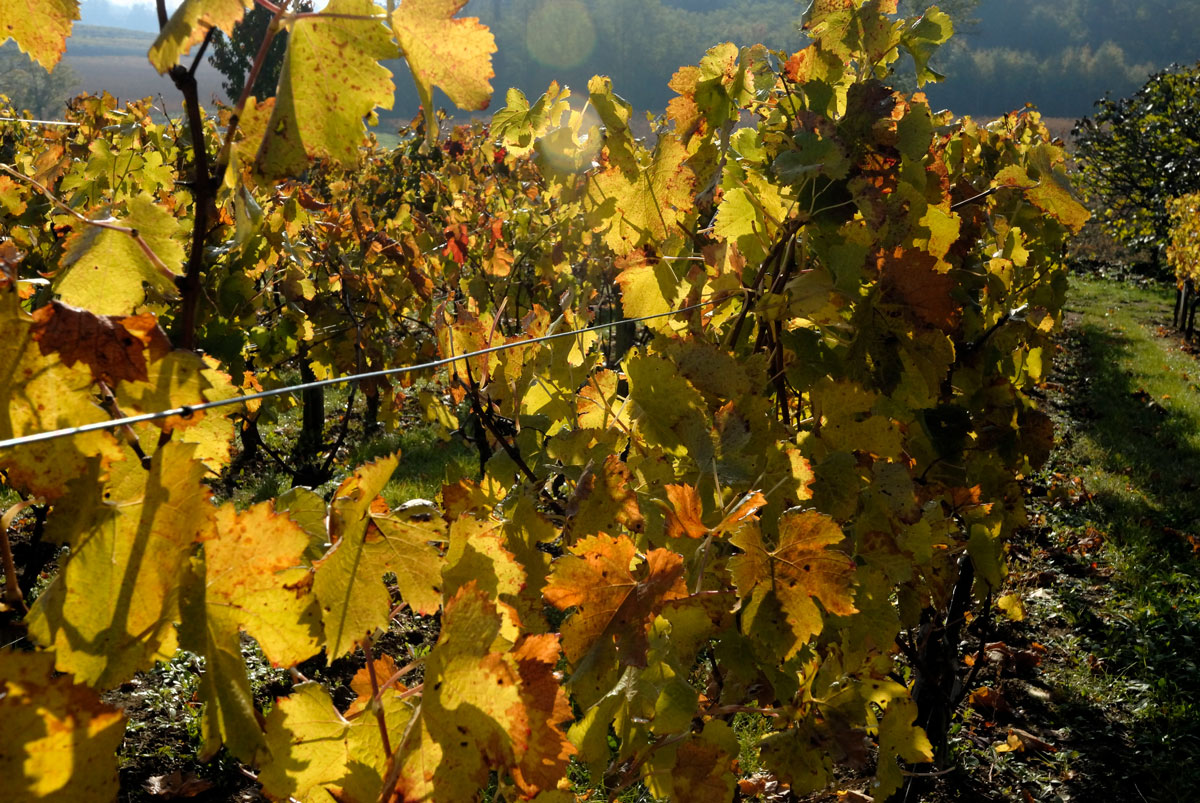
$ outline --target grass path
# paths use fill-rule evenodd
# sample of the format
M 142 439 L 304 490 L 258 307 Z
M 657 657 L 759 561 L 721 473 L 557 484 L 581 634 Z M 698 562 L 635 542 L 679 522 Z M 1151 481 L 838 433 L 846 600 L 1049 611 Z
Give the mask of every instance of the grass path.
M 1010 585 L 1023 602 L 1024 620 L 1004 622 L 991 637 L 973 706 L 954 742 L 968 777 L 948 778 L 941 791 L 945 798 L 967 800 L 1190 801 L 1200 797 L 1200 360 L 1163 322 L 1170 319 L 1172 297 L 1165 291 L 1090 280 L 1074 280 L 1068 304 L 1067 329 L 1042 401 L 1055 418 L 1057 447 L 1047 466 L 1031 481 L 1031 529 L 1012 544 Z

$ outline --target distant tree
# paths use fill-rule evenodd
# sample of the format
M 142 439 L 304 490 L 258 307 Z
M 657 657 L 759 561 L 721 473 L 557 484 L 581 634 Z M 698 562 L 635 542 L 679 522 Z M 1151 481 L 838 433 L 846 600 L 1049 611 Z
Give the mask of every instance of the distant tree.
M 15 43 L 9 42 L 0 48 L 0 88 L 8 97 L 14 108 L 28 111 L 41 118 L 61 118 L 65 102 L 76 90 L 79 84 L 79 77 L 68 64 L 61 62 L 50 73 L 18 50 Z
M 1097 209 L 1101 222 L 1110 234 L 1133 248 L 1150 249 L 1157 264 L 1162 266 L 1171 223 L 1167 205 L 1171 199 L 1200 190 L 1200 62 L 1188 68 L 1176 65 L 1152 75 L 1146 83 L 1132 95 L 1118 99 L 1107 96 L 1095 104 L 1097 112 L 1078 121 L 1073 130 L 1081 187 Z
M 230 38 L 218 31 L 212 43 L 212 51 L 209 60 L 213 67 L 224 76 L 223 87 L 231 101 L 235 101 L 241 94 L 250 71 L 273 16 L 271 12 L 256 3 L 244 16 Z M 252 88 L 251 94 L 260 99 L 271 97 L 275 95 L 287 43 L 287 31 L 280 31 L 274 38 L 263 65 Z M 294 7 L 296 11 L 307 12 L 312 10 L 312 4 L 307 0 L 303 0 Z

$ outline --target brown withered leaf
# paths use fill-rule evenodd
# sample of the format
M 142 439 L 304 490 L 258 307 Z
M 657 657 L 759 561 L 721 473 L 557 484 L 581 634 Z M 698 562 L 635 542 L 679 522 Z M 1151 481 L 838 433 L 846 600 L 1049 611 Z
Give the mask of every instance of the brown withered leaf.
M 885 251 L 878 255 L 877 262 L 880 273 L 880 284 L 887 301 L 900 306 L 923 322 L 947 332 L 955 329 L 962 307 L 951 295 L 957 284 L 950 275 L 936 271 L 936 257 L 918 250 L 897 247 L 890 252 Z
M 112 385 L 120 381 L 142 382 L 148 379 L 147 363 L 160 359 L 172 349 L 167 337 L 152 314 L 132 316 L 101 316 L 56 300 L 34 312 L 32 336 L 43 355 L 57 353 L 61 361 L 69 366 L 80 361 L 89 367 L 95 380 Z

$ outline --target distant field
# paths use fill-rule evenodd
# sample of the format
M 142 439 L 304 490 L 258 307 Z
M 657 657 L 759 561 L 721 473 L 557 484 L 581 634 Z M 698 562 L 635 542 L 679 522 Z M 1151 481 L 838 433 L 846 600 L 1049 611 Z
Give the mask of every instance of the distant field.
M 153 34 L 121 29 L 77 25 L 67 43 L 67 49 L 64 60 L 79 76 L 78 91 L 98 93 L 106 90 L 121 100 L 163 96 L 170 111 L 177 112 L 182 99 L 170 79 L 157 73 L 147 60 L 147 53 L 154 40 Z M 201 102 L 211 107 L 213 96 L 225 100 L 221 85 L 222 76 L 205 61 L 197 71 Z

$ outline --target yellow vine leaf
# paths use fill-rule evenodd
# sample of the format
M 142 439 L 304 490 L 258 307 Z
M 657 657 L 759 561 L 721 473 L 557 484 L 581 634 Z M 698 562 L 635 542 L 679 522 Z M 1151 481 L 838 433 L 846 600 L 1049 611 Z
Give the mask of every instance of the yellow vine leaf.
M 689 157 L 686 147 L 675 137 L 665 136 L 659 140 L 650 164 L 643 169 L 636 169 L 632 178 L 622 164 L 612 163 L 599 172 L 589 176 L 584 201 L 584 210 L 588 224 L 604 234 L 604 241 L 617 255 L 625 255 L 644 242 L 661 240 L 674 230 L 683 216 L 692 209 L 694 176 L 686 162 Z
M 392 31 L 410 68 L 425 114 L 427 138 L 431 141 L 436 134 L 436 122 L 432 88 L 438 87 L 460 108 L 466 110 L 483 110 L 489 105 L 493 91 L 490 82 L 494 75 L 491 57 L 496 50 L 494 38 L 490 30 L 475 18 L 454 18 L 468 0 L 403 0 L 391 15 Z
M 266 136 L 259 152 L 259 169 L 268 176 L 293 175 L 305 170 L 312 159 L 323 158 L 344 166 L 357 166 L 360 146 L 365 134 L 363 119 L 377 107 L 391 109 L 395 90 L 391 72 L 378 63 L 381 59 L 395 58 L 396 51 L 385 27 L 375 21 L 337 16 L 371 17 L 383 22 L 372 0 L 331 0 L 320 15 L 300 17 L 293 25 Z
M 103 421 L 110 417 L 95 403 L 92 372 L 83 364 L 66 365 L 56 352 L 44 353 L 35 339 L 37 331 L 33 321 L 20 307 L 20 301 L 15 292 L 5 292 L 0 295 L 0 438 L 8 438 Z M 48 500 L 57 499 L 66 492 L 68 481 L 92 470 L 101 476 L 112 461 L 122 459 L 122 452 L 115 438 L 108 432 L 97 431 L 0 451 L 0 466 L 7 474 L 7 481 L 13 487 Z
M 643 577 L 637 577 L 630 567 L 636 553 L 634 542 L 623 536 L 616 538 L 601 534 L 581 539 L 567 555 L 555 561 L 543 594 L 549 603 L 560 610 L 574 607 L 578 609 L 561 627 L 563 650 L 571 664 L 577 666 L 583 657 L 599 642 L 615 642 L 617 652 L 624 663 L 636 666 L 646 665 L 647 633 L 654 617 L 668 601 L 686 597 L 682 555 L 663 549 L 652 550 L 645 558 Z
M 175 350 L 148 364 L 145 381 L 120 381 L 113 390 L 119 406 L 126 414 L 166 410 L 236 396 L 237 391 L 226 374 L 212 367 L 209 360 L 187 350 Z M 234 431 L 234 421 L 218 410 L 195 412 L 188 416 L 173 416 L 158 420 L 154 424 L 185 442 L 196 443 L 199 448 L 195 456 L 217 473 L 228 462 Z
M 334 705 L 329 695 L 318 682 L 297 684 L 292 695 L 280 699 L 265 720 L 266 743 L 270 757 L 263 762 L 259 778 L 265 791 L 274 799 L 311 802 L 341 800 L 363 803 L 376 800 L 380 796 L 385 757 L 380 731 L 375 716 L 365 710 L 366 704 L 358 704 L 356 713 L 343 716 Z M 390 742 L 394 746 L 400 743 L 411 715 L 411 708 L 396 694 L 404 689 L 393 689 L 384 694 L 382 704 Z
M 208 530 L 200 535 L 204 545 L 204 556 L 195 560 L 196 584 L 185 605 L 181 646 L 205 657 L 207 669 L 200 682 L 200 696 L 204 703 L 202 759 L 214 755 L 223 742 L 241 760 L 251 762 L 264 744 L 240 646 L 239 631 L 253 636 L 273 666 L 293 666 L 320 650 L 320 619 L 311 590 L 311 572 L 300 564 L 310 539 L 300 526 L 265 502 L 238 514 L 230 502 L 218 509 Z
M 161 73 L 165 73 L 173 66 L 196 44 L 202 41 L 212 28 L 218 28 L 226 34 L 232 34 L 235 26 L 241 20 L 246 9 L 253 5 L 243 0 L 184 0 L 175 11 L 150 48 L 148 56 L 151 64 Z
M 522 791 L 532 799 L 540 789 L 551 789 L 561 776 L 572 750 L 558 724 L 571 716 L 561 683 L 552 675 L 559 656 L 556 635 L 526 637 L 514 646 L 502 635 L 503 619 L 495 604 L 473 583 L 467 584 L 446 603 L 439 640 L 427 660 L 420 722 L 396 757 L 398 782 L 393 801 L 464 800 L 472 798 L 492 770 L 512 773 Z
M 116 799 L 118 791 L 117 752 L 124 738 L 125 718 L 121 710 L 102 702 L 96 692 L 63 676 L 53 677 L 54 659 L 49 653 L 4 650 L 0 650 L 0 723 L 0 778 L 4 778 L 4 798 L 7 803 L 25 803 L 35 801 L 99 801 Z
M 22 51 L 48 71 L 58 63 L 66 49 L 66 40 L 71 34 L 73 22 L 80 19 L 79 0 L 0 0 L 0 45 L 12 38 Z
M 445 540 L 441 520 L 423 522 L 390 514 L 378 496 L 398 463 L 397 455 L 366 465 L 340 485 L 331 507 L 330 532 L 335 544 L 316 565 L 314 589 L 320 604 L 329 659 L 349 653 L 364 638 L 387 625 L 391 601 L 383 581 L 383 574 L 394 571 L 402 597 L 416 613 L 433 614 L 440 606 L 442 558 L 428 542 Z
M 643 532 L 645 520 L 639 506 L 632 476 L 629 468 L 618 456 L 609 454 L 600 467 L 591 462 L 585 467 L 566 509 L 570 533 L 581 535 L 603 531 L 611 532 L 623 527 L 632 532 Z
M 733 799 L 736 775 L 735 762 L 739 754 L 738 737 L 727 723 L 719 720 L 709 720 L 700 734 L 692 734 L 683 742 L 654 752 L 646 764 L 644 776 L 653 797 L 691 803 L 725 803 Z
M 639 434 L 650 444 L 659 446 L 673 454 L 688 454 L 697 464 L 704 465 L 705 453 L 712 454 L 711 429 L 707 414 L 707 404 L 698 390 L 681 372 L 680 367 L 670 360 L 654 354 L 631 353 L 624 365 L 629 385 L 629 395 Z
M 514 642 L 525 621 L 541 614 L 540 605 L 536 608 L 529 604 L 531 600 L 520 595 L 527 583 L 525 571 L 506 547 L 506 538 L 500 522 L 480 519 L 465 513 L 454 521 L 450 528 L 450 545 L 445 556 L 445 567 L 442 573 L 445 596 L 453 595 L 459 589 L 472 582 L 491 599 L 502 603 L 500 610 L 505 623 L 502 633 Z
M 161 271 L 130 234 L 73 220 L 71 234 L 67 239 L 60 270 L 55 277 L 53 287 L 64 303 L 84 308 L 99 315 L 132 315 L 146 300 L 145 284 L 163 296 L 174 297 L 178 294 L 173 279 Z M 148 194 L 144 193 L 129 199 L 127 215 L 115 222 L 135 229 L 167 269 L 177 275 L 183 267 L 184 251 L 181 241 L 182 229 L 178 220 Z
M 626 316 L 632 318 L 666 313 L 682 305 L 677 302 L 680 291 L 680 281 L 666 261 L 650 262 L 641 257 L 641 252 L 634 252 L 625 264 L 627 265 L 614 279 L 621 289 L 622 307 Z M 671 332 L 672 323 L 668 317 L 646 322 L 654 330 L 667 334 Z
M 439 640 L 427 660 L 421 720 L 403 749 L 394 759 L 400 765 L 395 801 L 465 800 L 473 796 L 486 779 L 489 769 L 515 764 L 517 746 L 522 753 L 529 735 L 529 723 L 522 715 L 519 693 L 519 674 L 509 655 L 491 651 L 500 637 L 502 618 L 483 593 L 470 583 L 446 603 Z M 524 740 L 515 746 L 508 733 Z M 510 721 L 508 714 L 515 714 L 521 721 Z
M 821 633 L 823 626 L 821 613 L 814 601 L 819 601 L 827 613 L 838 615 L 856 614 L 851 586 L 856 564 L 848 554 L 826 548 L 845 539 L 841 529 L 833 519 L 817 512 L 787 512 L 780 517 L 778 547 L 769 551 L 763 542 L 760 527 L 744 525 L 730 538 L 730 542 L 744 552 L 729 559 L 729 570 L 739 595 L 745 599 L 747 626 L 753 629 L 757 613 L 767 613 L 773 605 L 763 606 L 769 596 L 781 608 L 792 635 L 791 655 L 811 637 Z
M 916 702 L 908 697 L 898 697 L 889 702 L 879 728 L 879 759 L 872 791 L 876 799 L 884 800 L 901 787 L 903 776 L 896 760 L 914 763 L 928 763 L 933 761 L 932 746 L 923 730 L 915 725 L 917 710 Z
M 84 475 L 71 484 L 69 494 L 55 506 L 47 523 L 47 536 L 71 547 L 70 557 L 59 574 L 34 605 L 27 619 L 31 639 L 56 651 L 56 668 L 94 687 L 111 688 L 174 653 L 177 645 L 174 623 L 179 620 L 179 593 L 196 540 L 208 529 L 213 512 L 208 488 L 202 483 L 209 471 L 194 457 L 196 446 L 170 441 L 155 453 L 148 471 L 129 449 L 125 460 L 114 464 L 108 484 L 100 484 L 97 477 Z

